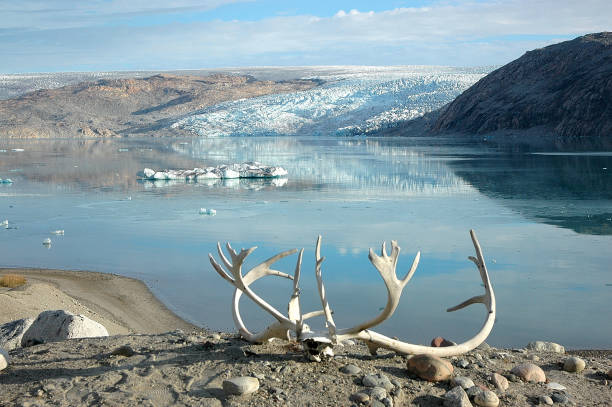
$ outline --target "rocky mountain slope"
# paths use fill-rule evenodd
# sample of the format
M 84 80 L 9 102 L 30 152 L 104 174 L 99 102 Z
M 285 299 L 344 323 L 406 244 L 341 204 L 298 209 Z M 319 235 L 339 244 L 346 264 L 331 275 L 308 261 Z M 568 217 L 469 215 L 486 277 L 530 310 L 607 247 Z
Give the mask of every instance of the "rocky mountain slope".
M 260 81 L 247 76 L 213 75 L 207 77 L 161 74 L 145 78 L 129 79 L 105 79 L 47 90 L 40 90 L 12 99 L 0 100 L 0 138 L 22 138 L 91 137 L 181 135 L 181 129 L 171 129 L 167 126 L 184 115 L 221 102 L 270 94 L 298 91 L 313 88 L 317 83 L 313 81 Z
M 439 116 L 427 125 L 433 133 L 463 133 L 475 135 L 491 134 L 500 140 L 504 138 L 515 138 L 536 140 L 542 138 L 559 145 L 568 144 L 585 144 L 597 147 L 612 148 L 612 31 L 588 35 L 528 52 L 518 59 L 492 72 L 464 92 L 448 105 L 441 109 Z

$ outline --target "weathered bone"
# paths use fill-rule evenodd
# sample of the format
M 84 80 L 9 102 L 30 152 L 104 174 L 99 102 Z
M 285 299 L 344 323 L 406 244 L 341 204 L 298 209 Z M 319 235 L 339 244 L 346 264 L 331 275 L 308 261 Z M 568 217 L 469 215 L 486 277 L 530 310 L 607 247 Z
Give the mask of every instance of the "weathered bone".
M 226 258 L 219 243 L 217 246 L 220 258 L 227 272 L 217 263 L 213 256 L 209 255 L 212 266 L 224 279 L 234 285 L 233 312 L 234 321 L 241 335 L 249 342 L 260 343 L 274 338 L 289 339 L 292 331 L 296 339 L 304 343 L 310 360 L 321 360 L 322 353 L 318 354 L 317 348 L 329 356 L 331 350 L 329 346 L 348 339 L 360 339 L 366 343 L 371 353 L 375 354 L 378 348 L 384 348 L 405 354 L 430 354 L 440 356 L 449 356 L 463 354 L 477 347 L 488 337 L 495 321 L 495 298 L 480 245 L 473 230 L 469 230 L 476 253 L 476 257 L 469 257 L 477 266 L 485 288 L 485 294 L 471 298 L 464 302 L 446 311 L 451 312 L 475 303 L 483 303 L 487 309 L 487 317 L 481 330 L 472 338 L 457 345 L 446 347 L 434 347 L 410 344 L 377 333 L 368 329 L 388 319 L 398 306 L 402 291 L 416 270 L 420 257 L 420 252 L 416 255 L 411 268 L 403 279 L 397 279 L 396 270 L 400 249 L 396 242 L 392 240 L 392 251 L 389 257 L 383 243 L 380 257 L 370 249 L 369 258 L 374 267 L 378 270 L 387 288 L 388 298 L 386 306 L 380 315 L 369 321 L 359 324 L 352 328 L 337 330 L 323 284 L 321 267 L 325 257 L 320 256 L 321 236 L 318 236 L 315 253 L 315 273 L 323 310 L 302 314 L 299 302 L 299 282 L 303 248 L 299 253 L 293 277 L 269 267 L 280 259 L 296 253 L 296 249 L 285 251 L 263 262 L 242 275 L 242 266 L 247 256 L 254 251 L 255 247 L 236 253 L 228 243 L 227 247 L 232 263 Z M 293 280 L 293 291 L 289 301 L 287 317 L 277 310 L 254 293 L 249 287 L 255 281 L 267 275 L 279 276 Z M 247 329 L 241 318 L 239 310 L 239 300 L 243 292 L 263 309 L 274 317 L 277 321 L 260 333 L 254 334 Z M 303 322 L 307 319 L 324 314 L 328 333 L 315 333 Z

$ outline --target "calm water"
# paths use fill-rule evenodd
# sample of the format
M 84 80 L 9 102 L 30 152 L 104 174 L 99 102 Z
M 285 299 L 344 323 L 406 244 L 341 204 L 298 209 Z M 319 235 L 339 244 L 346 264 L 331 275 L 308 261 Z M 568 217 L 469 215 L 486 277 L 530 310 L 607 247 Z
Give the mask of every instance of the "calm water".
M 313 250 L 317 235 L 323 234 L 324 278 L 338 326 L 348 326 L 376 315 L 386 302 L 384 283 L 366 258 L 369 246 L 378 249 L 383 240 L 397 239 L 402 250 L 397 274 L 404 276 L 417 250 L 422 254 L 419 269 L 407 287 L 394 317 L 377 330 L 414 343 L 425 343 L 438 334 L 460 342 L 478 331 L 486 315 L 482 305 L 448 314 L 445 309 L 483 291 L 477 271 L 467 257 L 474 254 L 468 231 L 473 227 L 480 238 L 498 300 L 498 320 L 488 342 L 500 346 L 522 346 L 534 339 L 553 340 L 570 347 L 612 347 L 612 321 L 608 312 L 612 294 L 612 154 L 576 155 L 509 153 L 454 142 L 423 139 L 383 139 L 264 137 L 173 141 L 61 141 L 13 142 L 0 145 L 0 178 L 13 178 L 13 185 L 0 184 L 0 220 L 9 219 L 9 228 L 0 230 L 0 266 L 26 266 L 94 270 L 142 278 L 166 304 L 184 318 L 208 328 L 232 330 L 230 306 L 232 288 L 213 271 L 207 259 L 218 241 L 231 241 L 235 248 L 259 246 L 248 262 L 251 266 L 284 249 L 304 247 L 302 306 L 306 311 L 320 308 L 315 286 Z M 288 180 L 198 183 L 138 182 L 135 174 L 143 168 L 188 168 L 251 160 L 283 166 L 290 171 Z M 268 277 L 254 286 L 258 293 L 283 311 L 290 294 L 290 282 Z M 244 301 L 245 321 L 256 330 L 270 319 Z M 292 273 L 295 257 L 279 263 L 277 268 Z M 197 214 L 200 207 L 217 209 L 216 217 Z M 65 236 L 49 235 L 55 229 L 65 229 Z M 41 242 L 49 236 L 53 243 L 48 250 Z

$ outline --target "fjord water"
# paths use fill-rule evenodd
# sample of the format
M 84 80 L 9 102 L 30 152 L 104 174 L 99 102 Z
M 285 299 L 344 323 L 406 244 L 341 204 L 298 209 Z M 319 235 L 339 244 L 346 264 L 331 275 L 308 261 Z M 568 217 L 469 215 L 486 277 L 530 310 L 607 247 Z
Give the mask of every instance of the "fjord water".
M 314 276 L 314 246 L 318 234 L 322 234 L 323 276 L 338 326 L 350 326 L 375 316 L 386 304 L 386 291 L 380 277 L 368 260 L 368 247 L 378 251 L 383 241 L 397 240 L 402 249 L 397 275 L 405 275 L 416 252 L 421 250 L 421 262 L 393 318 L 375 330 L 415 343 L 425 343 L 438 334 L 459 342 L 477 332 L 485 318 L 484 307 L 477 305 L 449 314 L 444 310 L 484 291 L 477 270 L 466 257 L 475 254 L 467 231 L 475 229 L 482 246 L 497 299 L 498 319 L 488 342 L 500 346 L 524 346 L 529 340 L 552 340 L 574 348 L 612 348 L 612 328 L 608 310 L 612 297 L 612 154 L 532 154 L 528 152 L 505 152 L 492 147 L 475 146 L 451 139 L 302 137 L 285 136 L 166 140 L 11 141 L 0 146 L 0 178 L 12 178 L 13 184 L 0 184 L 0 218 L 9 220 L 9 229 L 0 229 L 1 265 L 92 270 L 137 277 L 145 281 L 157 296 L 181 316 L 201 326 L 222 330 L 233 330 L 230 308 L 232 288 L 211 269 L 207 253 L 216 254 L 216 242 L 230 241 L 235 248 L 259 246 L 246 263 L 251 267 L 276 253 L 291 248 L 306 248 L 302 268 L 302 306 L 305 311 L 320 309 Z M 135 174 L 143 168 L 187 168 L 251 160 L 283 166 L 290 172 L 286 179 L 213 181 L 204 183 L 138 181 Z M 254 284 L 255 291 L 284 312 L 292 288 L 288 280 L 269 277 Z M 258 330 L 271 319 L 243 298 L 243 315 L 248 326 Z M 296 255 L 279 262 L 275 268 L 292 274 Z M 199 208 L 216 208 L 216 216 L 199 215 Z M 64 237 L 49 234 L 56 229 L 66 230 Z M 53 241 L 49 249 L 41 244 L 47 236 Z M 310 324 L 322 329 L 322 320 Z

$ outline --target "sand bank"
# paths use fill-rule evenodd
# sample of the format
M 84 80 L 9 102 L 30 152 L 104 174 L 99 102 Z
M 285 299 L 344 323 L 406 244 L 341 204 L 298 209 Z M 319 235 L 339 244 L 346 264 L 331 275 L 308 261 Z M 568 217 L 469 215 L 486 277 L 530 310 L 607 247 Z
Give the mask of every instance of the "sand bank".
M 155 297 L 144 283 L 138 280 L 117 275 L 83 271 L 72 271 L 26 268 L 0 268 L 0 274 L 18 274 L 27 278 L 26 285 L 13 289 L 0 288 L 0 324 L 25 317 L 35 317 L 42 311 L 52 309 L 64 309 L 78 314 L 82 314 L 104 325 L 111 335 L 134 333 L 160 333 L 177 329 L 192 330 L 198 328 L 177 316 Z

